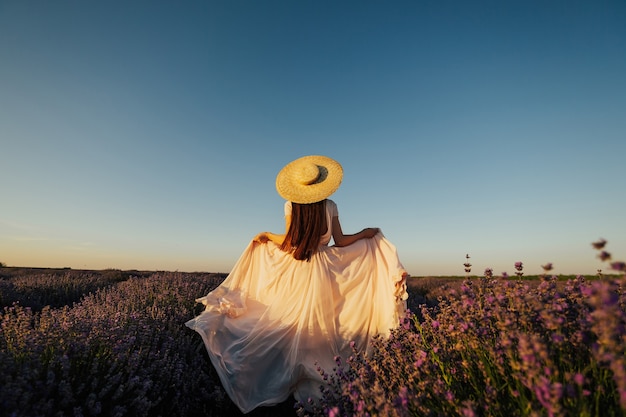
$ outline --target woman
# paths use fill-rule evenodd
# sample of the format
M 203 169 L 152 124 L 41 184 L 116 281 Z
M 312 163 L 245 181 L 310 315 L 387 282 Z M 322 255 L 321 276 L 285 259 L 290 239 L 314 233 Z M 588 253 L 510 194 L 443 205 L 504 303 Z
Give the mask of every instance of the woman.
M 276 404 L 285 401 L 291 394 L 303 404 L 310 398 L 319 398 L 323 381 L 316 367 L 332 370 L 335 356 L 348 357 L 352 351 L 349 343 L 354 342 L 359 349 L 367 351 L 371 337 L 378 335 L 388 335 L 390 330 L 397 326 L 406 308 L 406 272 L 399 260 L 394 246 L 375 228 L 367 228 L 355 234 L 343 234 L 336 204 L 327 198 L 340 186 L 343 172 L 341 165 L 332 159 L 324 156 L 306 156 L 289 163 L 278 174 L 275 185 L 280 196 L 287 200 L 285 204 L 286 234 L 263 232 L 254 238 L 222 284 L 203 298 L 195 300 L 205 305 L 205 311 L 185 324 L 200 334 L 226 391 L 244 414 L 259 406 Z M 328 246 L 332 237 L 335 246 Z

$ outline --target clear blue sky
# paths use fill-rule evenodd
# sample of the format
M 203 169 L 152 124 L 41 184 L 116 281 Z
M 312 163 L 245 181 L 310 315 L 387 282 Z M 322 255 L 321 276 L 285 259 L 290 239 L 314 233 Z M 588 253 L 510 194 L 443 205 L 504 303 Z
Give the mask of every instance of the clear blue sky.
M 403 263 L 412 275 L 462 275 L 466 252 L 478 274 L 488 267 L 512 274 L 514 261 L 524 261 L 527 274 L 540 272 L 540 265 L 552 261 L 556 273 L 593 273 L 603 266 L 589 243 L 603 237 L 616 260 L 626 260 L 626 5 L 625 1 L 434 1 L 56 1 L 0 0 L 0 261 L 11 266 L 71 267 L 228 272 L 252 237 L 261 230 L 283 232 L 283 202 L 274 189 L 275 174 L 290 160 L 310 153 L 335 157 L 344 167 L 344 183 L 334 196 L 345 232 L 356 232 L 367 226 L 379 227 L 397 247 Z

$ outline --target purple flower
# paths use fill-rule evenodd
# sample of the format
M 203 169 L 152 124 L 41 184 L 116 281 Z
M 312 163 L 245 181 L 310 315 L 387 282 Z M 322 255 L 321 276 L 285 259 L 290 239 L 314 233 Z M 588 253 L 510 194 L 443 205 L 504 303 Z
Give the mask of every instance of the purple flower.
M 471 266 L 472 266 L 470 262 L 469 261 L 470 257 L 469 254 L 466 254 L 466 262 L 463 264 L 465 269 L 464 269 L 466 273 L 470 273 L 471 271 Z
M 464 417 L 476 417 L 476 413 L 469 403 L 468 405 L 466 405 L 461 409 L 462 415 Z
M 414 363 L 414 367 L 416 368 L 420 368 L 424 362 L 425 362 L 427 357 L 427 353 L 425 351 L 421 350 L 420 350 L 415 354 L 417 355 L 417 359 Z
M 328 417 L 340 417 L 340 412 L 338 407 L 332 407 L 328 412 Z
M 396 408 L 403 410 L 407 410 L 409 404 L 408 395 L 408 390 L 406 386 L 404 386 L 399 389 L 398 396 L 395 401 L 395 404 Z
M 599 250 L 603 248 L 604 248 L 605 244 L 607 243 L 605 239 L 601 239 L 596 242 L 593 242 L 592 245 L 595 249 Z
M 619 262 L 615 262 L 611 263 L 611 268 L 614 270 L 625 272 L 626 272 L 626 263 L 621 261 Z
M 411 325 L 411 321 L 408 317 L 404 317 L 402 320 L 402 327 L 406 330 L 410 330 Z
M 585 378 L 583 377 L 585 376 L 580 373 L 576 373 L 574 376 L 574 381 L 577 385 L 582 386 L 584 383 Z

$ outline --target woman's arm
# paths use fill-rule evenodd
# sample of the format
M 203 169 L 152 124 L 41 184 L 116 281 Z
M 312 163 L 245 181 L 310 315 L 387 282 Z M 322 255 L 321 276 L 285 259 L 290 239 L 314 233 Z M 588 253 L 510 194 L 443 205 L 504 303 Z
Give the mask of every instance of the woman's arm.
M 269 240 L 279 245 L 283 244 L 286 234 L 276 234 L 269 232 L 262 232 L 254 237 L 253 241 L 261 243 L 267 243 Z M 291 216 L 285 216 L 285 223 L 286 221 L 285 230 L 287 231 L 289 227 L 291 220 Z
M 377 233 L 381 232 L 379 228 L 367 228 L 355 234 L 347 235 L 343 233 L 339 219 L 337 216 L 332 218 L 332 233 L 335 246 L 341 247 L 350 245 L 361 239 L 374 237 Z

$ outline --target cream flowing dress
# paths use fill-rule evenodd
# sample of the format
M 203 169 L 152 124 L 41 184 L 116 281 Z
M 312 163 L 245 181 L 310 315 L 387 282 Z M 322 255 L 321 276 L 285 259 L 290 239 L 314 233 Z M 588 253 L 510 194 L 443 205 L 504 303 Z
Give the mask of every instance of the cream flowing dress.
M 338 215 L 335 203 L 326 199 L 326 218 L 328 229 L 321 241 L 321 246 L 309 262 L 297 260 L 270 241 L 264 244 L 251 242 L 221 285 L 204 297 L 195 300 L 205 305 L 205 311 L 185 324 L 201 335 L 208 353 L 225 389 L 235 404 L 245 413 L 259 406 L 276 404 L 285 401 L 291 393 L 300 402 L 320 397 L 323 381 L 316 367 L 331 371 L 335 365 L 334 356 L 346 358 L 353 353 L 349 342 L 354 341 L 359 349 L 367 351 L 371 337 L 378 335 L 388 335 L 391 329 L 397 327 L 406 310 L 406 273 L 398 257 L 395 247 L 380 233 L 370 239 L 362 239 L 346 247 L 328 246 L 332 232 L 332 217 Z M 291 205 L 287 201 L 284 212 L 290 215 Z

